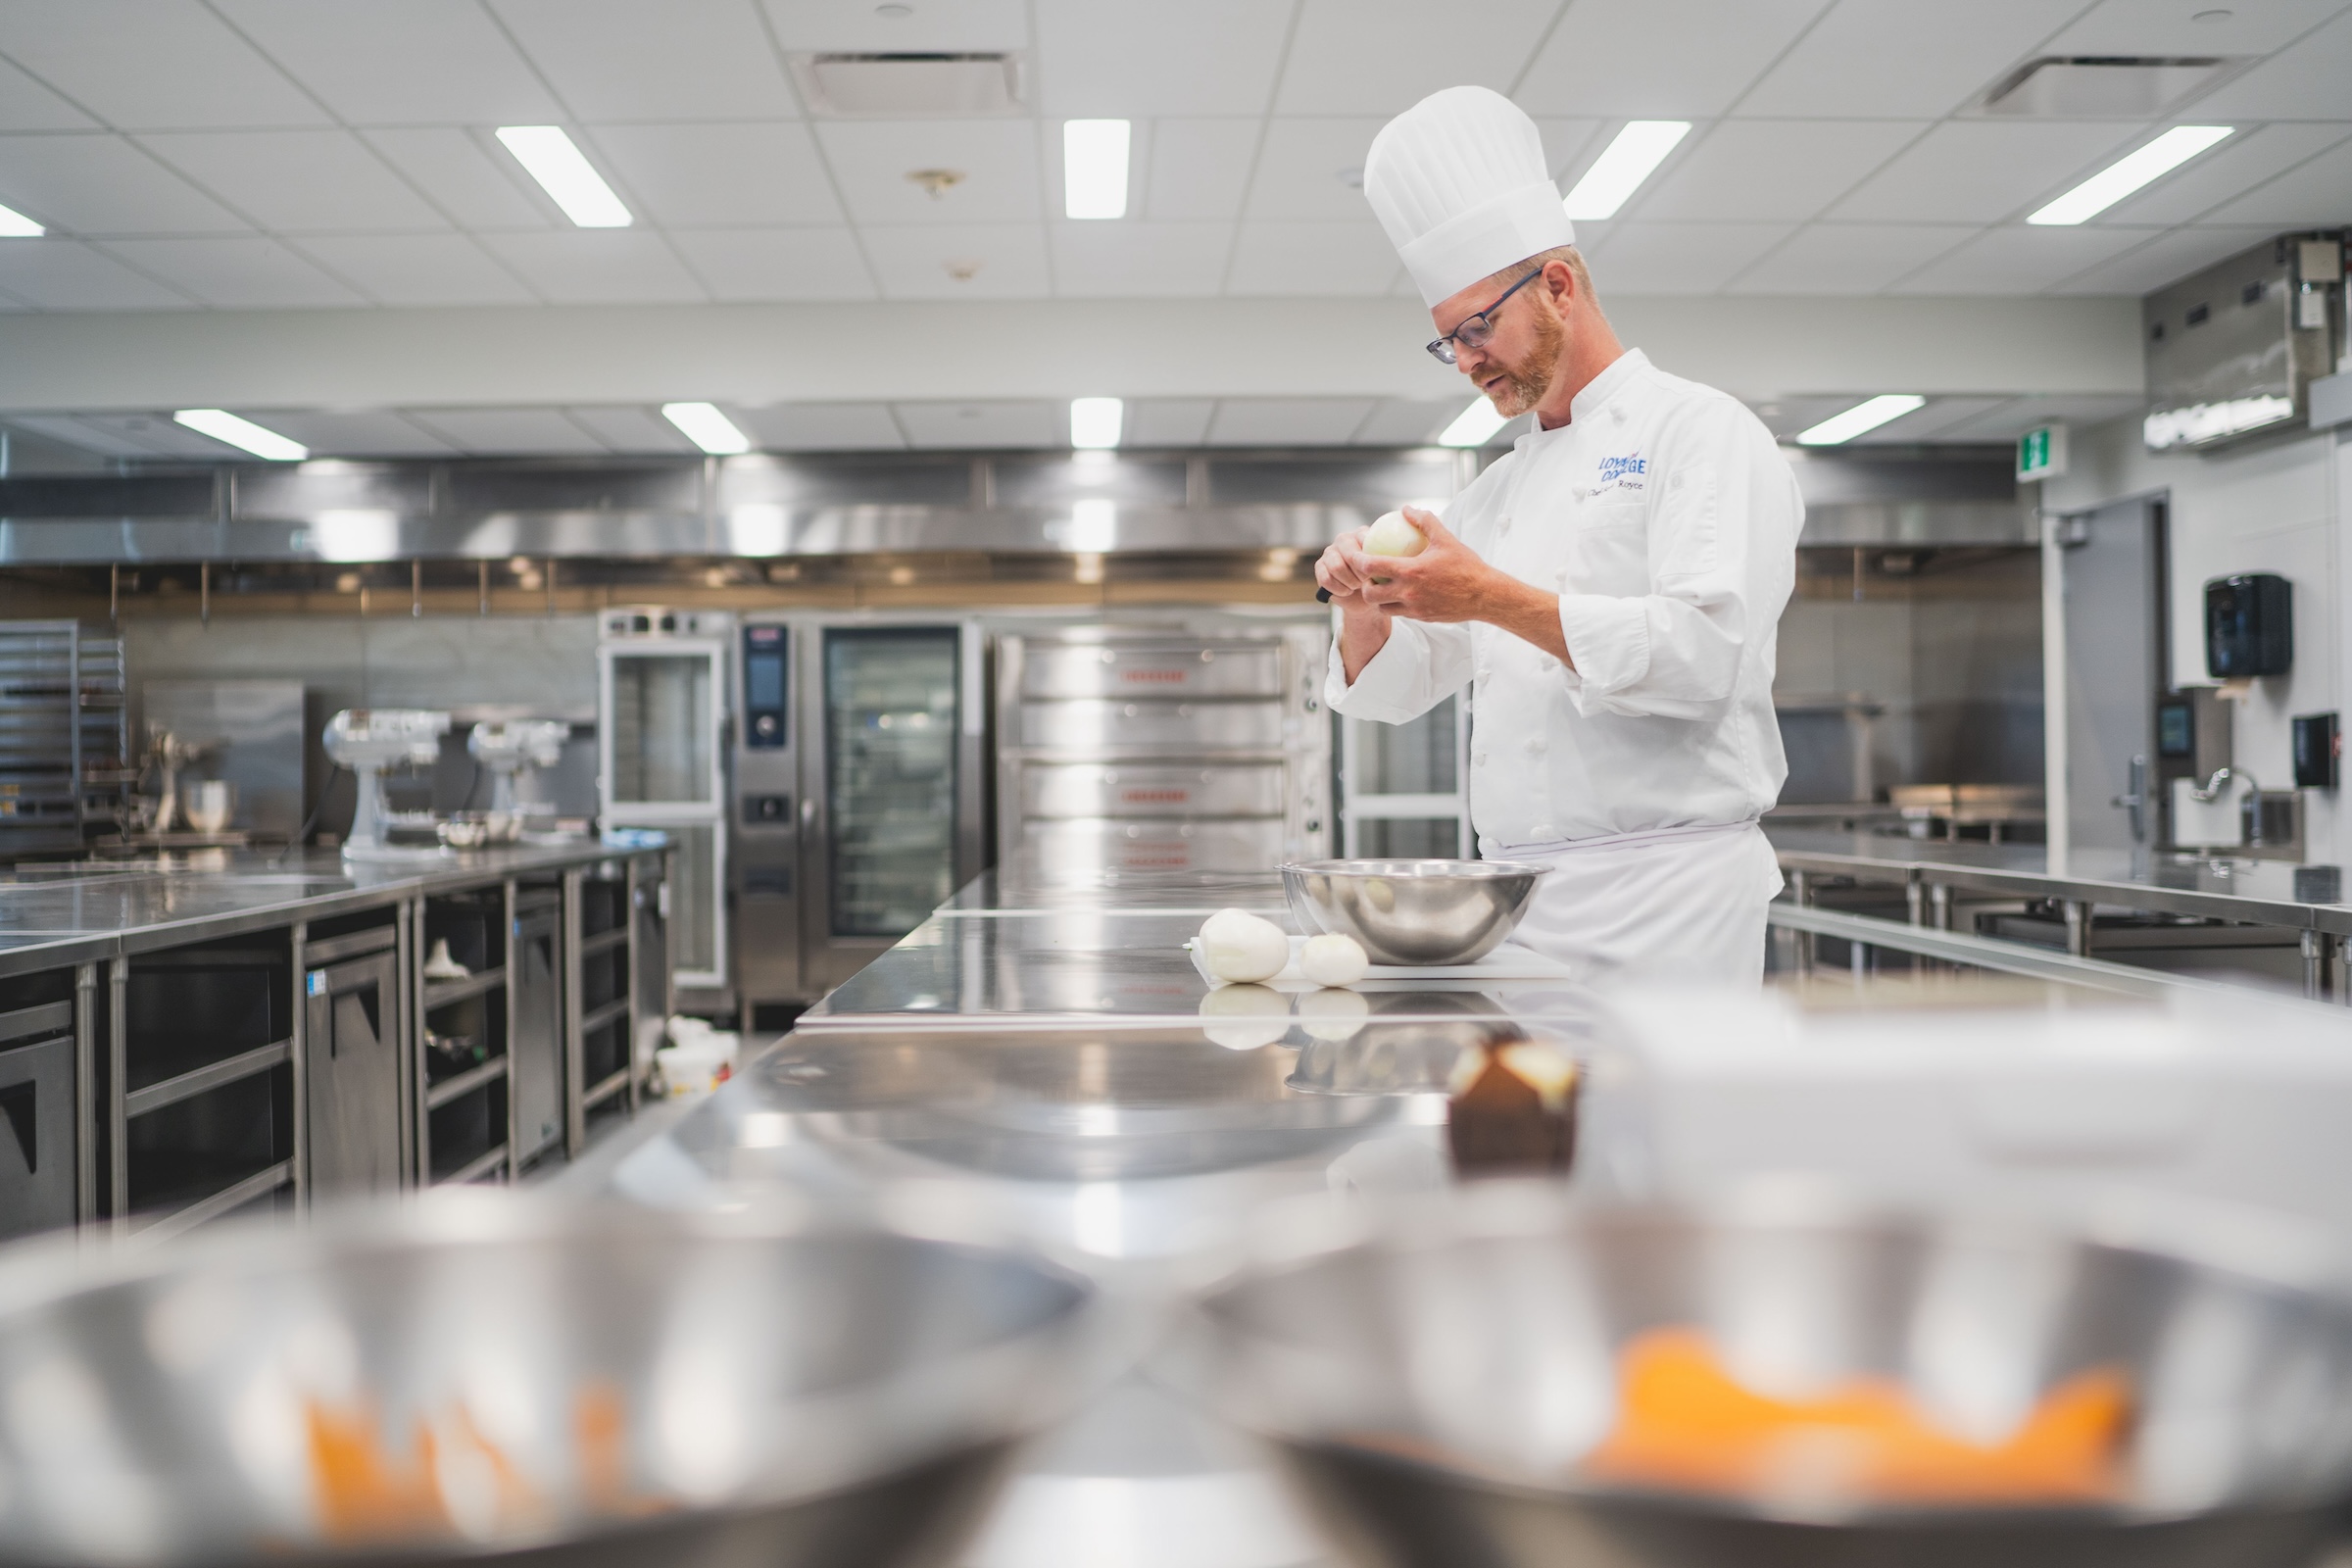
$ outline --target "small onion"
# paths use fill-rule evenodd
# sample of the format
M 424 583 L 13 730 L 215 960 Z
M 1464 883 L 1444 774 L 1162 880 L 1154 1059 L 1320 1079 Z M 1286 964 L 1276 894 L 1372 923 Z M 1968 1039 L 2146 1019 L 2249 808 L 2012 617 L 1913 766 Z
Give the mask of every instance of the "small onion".
M 1347 934 L 1325 933 L 1310 937 L 1304 944 L 1299 956 L 1299 968 L 1303 977 L 1318 986 L 1327 988 L 1351 986 L 1364 977 L 1368 968 L 1368 958 L 1360 945 Z

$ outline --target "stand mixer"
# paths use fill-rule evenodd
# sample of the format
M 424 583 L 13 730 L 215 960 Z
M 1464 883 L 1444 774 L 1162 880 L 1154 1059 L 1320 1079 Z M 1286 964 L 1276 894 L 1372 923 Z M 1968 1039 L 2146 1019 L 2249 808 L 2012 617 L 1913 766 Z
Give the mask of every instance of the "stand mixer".
M 444 853 L 438 845 L 411 847 L 391 845 L 385 835 L 388 815 L 383 789 L 383 775 L 397 765 L 429 766 L 438 759 L 441 736 L 451 728 L 451 715 L 444 711 L 414 710 L 347 710 L 335 714 L 321 736 L 329 759 L 352 769 L 359 783 L 352 825 L 342 850 L 345 859 L 401 859 L 438 858 Z
M 492 798 L 488 813 L 493 838 L 514 836 L 530 810 L 519 801 L 519 777 L 533 769 L 557 765 L 571 726 L 557 720 L 481 721 L 472 726 L 466 746 L 471 757 L 494 775 Z

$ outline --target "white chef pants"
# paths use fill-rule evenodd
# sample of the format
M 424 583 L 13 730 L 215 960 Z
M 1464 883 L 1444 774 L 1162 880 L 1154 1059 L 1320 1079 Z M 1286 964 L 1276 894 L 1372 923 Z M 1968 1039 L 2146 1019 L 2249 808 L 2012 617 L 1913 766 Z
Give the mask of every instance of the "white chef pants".
M 1510 940 L 1566 964 L 1581 985 L 1636 982 L 1760 989 L 1766 943 L 1767 905 L 1783 886 L 1774 852 L 1757 823 L 1749 821 L 1532 846 L 1481 846 L 1488 858 L 1532 861 L 1551 868 L 1538 883 L 1530 909 Z

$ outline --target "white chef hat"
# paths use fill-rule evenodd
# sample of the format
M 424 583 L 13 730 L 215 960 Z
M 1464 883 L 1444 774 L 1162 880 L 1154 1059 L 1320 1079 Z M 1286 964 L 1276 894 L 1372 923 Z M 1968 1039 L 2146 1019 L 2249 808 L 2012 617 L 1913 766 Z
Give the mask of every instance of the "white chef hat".
M 1435 305 L 1488 275 L 1536 254 L 1574 242 L 1574 229 L 1547 170 L 1538 126 L 1510 100 L 1489 88 L 1457 85 L 1427 97 L 1384 125 L 1371 144 L 1364 168 L 1363 191 L 1428 305 Z

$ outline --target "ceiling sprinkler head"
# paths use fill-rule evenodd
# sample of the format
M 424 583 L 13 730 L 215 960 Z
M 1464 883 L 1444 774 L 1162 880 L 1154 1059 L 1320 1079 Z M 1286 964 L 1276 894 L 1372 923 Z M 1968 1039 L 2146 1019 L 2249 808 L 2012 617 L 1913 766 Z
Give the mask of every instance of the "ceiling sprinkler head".
M 1364 180 L 1364 172 L 1362 166 L 1352 166 L 1337 171 L 1337 180 L 1347 187 L 1359 190 L 1363 188 Z
M 882 19 L 895 21 L 906 19 L 913 14 L 913 6 L 902 3 L 886 3 L 875 6 L 875 14 Z
M 982 268 L 983 264 L 980 260 L 966 259 L 949 259 L 942 264 L 953 280 L 960 282 L 971 280 Z
M 942 199 L 947 191 L 963 181 L 967 176 L 963 172 L 944 169 L 925 169 L 909 172 L 905 177 L 923 187 L 934 200 Z

